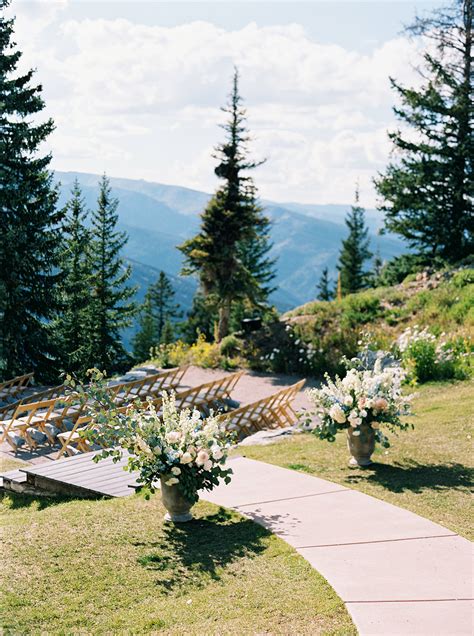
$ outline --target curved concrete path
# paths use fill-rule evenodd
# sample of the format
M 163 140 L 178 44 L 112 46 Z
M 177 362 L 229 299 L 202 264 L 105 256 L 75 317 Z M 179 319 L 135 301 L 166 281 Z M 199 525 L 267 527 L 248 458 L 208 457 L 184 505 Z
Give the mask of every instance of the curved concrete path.
M 473 607 L 471 543 L 453 532 L 415 514 L 364 494 L 318 478 L 238 456 L 229 461 L 235 475 L 230 485 L 223 485 L 209 493 L 203 493 L 203 498 L 216 504 L 234 509 L 264 526 L 293 546 L 308 562 L 324 576 L 343 600 L 361 635 L 432 636 L 472 635 L 473 631 Z

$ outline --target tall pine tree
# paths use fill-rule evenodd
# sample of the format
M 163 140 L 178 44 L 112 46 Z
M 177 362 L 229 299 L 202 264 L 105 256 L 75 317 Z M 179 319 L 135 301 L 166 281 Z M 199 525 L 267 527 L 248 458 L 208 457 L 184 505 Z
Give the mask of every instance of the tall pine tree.
M 131 274 L 131 268 L 125 264 L 120 252 L 128 240 L 125 233 L 117 231 L 116 227 L 118 219 L 117 209 L 119 201 L 112 194 L 108 178 L 104 174 L 99 185 L 98 208 L 92 213 L 92 238 L 90 256 L 90 264 L 92 272 L 92 281 L 93 299 L 91 317 L 91 359 L 95 366 L 109 373 L 128 365 L 129 358 L 123 346 L 120 331 L 130 325 L 135 311 L 135 305 L 130 300 L 136 290 L 126 284 Z
M 175 292 L 169 279 L 164 271 L 160 271 L 157 281 L 150 287 L 150 291 L 153 308 L 156 318 L 157 342 L 161 342 L 165 325 L 168 322 L 179 316 L 179 306 L 174 302 Z
M 365 224 L 365 211 L 359 204 L 359 193 L 357 188 L 356 193 L 356 200 L 345 220 L 349 233 L 346 239 L 342 241 L 342 247 L 340 253 L 338 267 L 340 274 L 340 281 L 342 294 L 347 294 L 356 292 L 367 286 L 368 275 L 365 271 L 364 262 L 372 257 L 369 247 L 368 229 Z
M 91 337 L 91 316 L 93 309 L 93 299 L 90 292 L 92 281 L 91 263 L 89 255 L 90 249 L 91 234 L 86 225 L 87 214 L 79 183 L 76 179 L 71 192 L 71 197 L 65 208 L 65 218 L 63 226 L 61 265 L 63 277 L 60 287 L 61 312 L 53 324 L 54 331 L 56 336 L 62 368 L 83 378 L 87 369 L 91 367 L 90 351 Z
M 389 134 L 398 157 L 375 182 L 383 202 L 380 207 L 386 214 L 385 228 L 400 234 L 417 253 L 428 258 L 439 257 L 449 262 L 454 262 L 474 252 L 474 222 L 473 205 L 474 185 L 473 170 L 474 146 L 473 126 L 474 114 L 472 42 L 472 0 L 455 0 L 448 9 L 439 9 L 426 19 L 417 19 L 409 31 L 412 35 L 425 37 L 431 44 L 424 54 L 424 68 L 419 70 L 423 85 L 418 89 L 406 88 L 391 78 L 391 83 L 400 100 L 400 105 L 393 110 L 408 132 L 398 130 Z
M 223 110 L 228 116 L 228 121 L 223 125 L 227 139 L 217 147 L 215 157 L 219 161 L 214 173 L 224 182 L 211 199 L 202 215 L 201 229 L 197 236 L 185 242 L 180 248 L 185 257 L 184 274 L 199 273 L 201 292 L 216 299 L 218 308 L 218 340 L 229 333 L 229 324 L 233 303 L 247 299 L 257 305 L 262 303 L 266 294 L 265 287 L 270 281 L 271 262 L 267 260 L 264 241 L 268 230 L 268 222 L 257 203 L 255 187 L 247 172 L 261 164 L 248 158 L 247 144 L 249 140 L 246 125 L 246 115 L 238 89 L 238 73 L 235 69 L 232 90 L 228 104 Z M 248 257 L 251 252 L 258 255 L 256 263 Z
M 12 41 L 14 21 L 6 19 L 5 12 L 9 4 L 9 0 L 0 0 L 0 376 L 8 377 L 34 370 L 37 378 L 45 380 L 54 379 L 56 374 L 55 349 L 50 327 L 50 323 L 58 307 L 56 288 L 59 278 L 61 212 L 56 209 L 57 192 L 52 183 L 52 174 L 48 171 L 51 158 L 50 154 L 41 154 L 40 147 L 55 128 L 51 118 L 41 122 L 38 116 L 44 108 L 40 85 L 32 85 L 33 70 L 19 75 L 17 68 L 21 55 Z
M 150 357 L 150 349 L 160 343 L 157 333 L 157 322 L 153 307 L 152 295 L 149 288 L 140 310 L 138 321 L 138 331 L 134 336 L 132 341 L 134 358 L 141 363 Z

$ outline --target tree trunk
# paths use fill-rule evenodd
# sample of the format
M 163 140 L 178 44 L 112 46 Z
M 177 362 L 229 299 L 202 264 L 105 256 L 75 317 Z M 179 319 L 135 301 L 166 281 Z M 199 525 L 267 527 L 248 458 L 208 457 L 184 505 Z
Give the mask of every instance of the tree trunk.
M 219 309 L 218 337 L 218 342 L 220 342 L 224 337 L 228 335 L 229 331 L 230 313 L 231 305 L 230 300 L 226 299 L 221 302 Z

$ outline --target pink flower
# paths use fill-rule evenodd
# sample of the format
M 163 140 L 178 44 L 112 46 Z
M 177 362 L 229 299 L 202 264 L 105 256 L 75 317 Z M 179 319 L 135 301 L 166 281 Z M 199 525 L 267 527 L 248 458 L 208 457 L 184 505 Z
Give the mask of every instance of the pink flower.
M 197 466 L 203 466 L 209 459 L 209 454 L 204 450 L 200 450 L 197 455 L 196 462 Z
M 378 398 L 374 400 L 374 405 L 373 403 L 374 408 L 378 411 L 384 411 L 388 408 L 388 403 L 386 399 L 384 398 Z

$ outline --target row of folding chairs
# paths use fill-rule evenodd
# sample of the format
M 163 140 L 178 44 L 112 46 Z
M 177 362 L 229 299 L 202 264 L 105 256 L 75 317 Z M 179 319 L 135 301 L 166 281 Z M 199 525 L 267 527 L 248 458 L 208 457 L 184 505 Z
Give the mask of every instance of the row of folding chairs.
M 6 381 L 0 383 L 0 402 L 7 402 L 14 399 L 24 391 L 25 391 L 32 380 L 35 373 L 28 373 L 23 375 L 22 375 Z
M 240 440 L 260 430 L 280 428 L 290 426 L 294 424 L 298 416 L 292 405 L 292 403 L 298 392 L 302 390 L 306 380 L 302 380 L 267 397 L 246 405 L 240 407 L 223 416 L 223 420 L 228 431 L 236 435 L 237 439 Z
M 62 385 L 35 394 L 35 401 L 21 401 L 16 404 L 7 418 L 0 421 L 0 443 L 5 441 L 9 443 L 15 451 L 26 444 L 31 450 L 44 443 L 52 445 L 56 442 L 59 434 L 69 432 L 75 428 L 76 421 L 83 415 L 86 405 L 77 393 L 71 393 L 65 396 L 66 386 Z M 125 405 L 137 399 L 143 401 L 149 398 L 153 398 L 165 390 L 175 390 L 181 382 L 187 367 L 181 367 L 144 377 L 138 380 L 112 385 L 108 389 L 112 400 L 119 405 Z
M 220 412 L 227 410 L 236 404 L 231 397 L 231 392 L 244 373 L 242 370 L 219 379 L 199 385 L 175 394 L 175 400 L 177 408 L 182 409 L 186 408 L 199 410 L 205 417 L 213 410 Z M 94 426 L 93 418 L 89 416 L 79 417 L 71 431 L 59 433 L 57 437 L 61 444 L 61 448 L 55 458 L 58 459 L 65 455 L 71 456 L 80 453 L 92 450 L 91 446 L 83 434 L 88 429 Z M 162 398 L 158 397 L 152 400 L 142 401 L 143 409 L 148 409 L 150 403 L 159 414 L 162 406 Z M 119 412 L 125 413 L 128 407 L 124 406 L 119 408 Z

